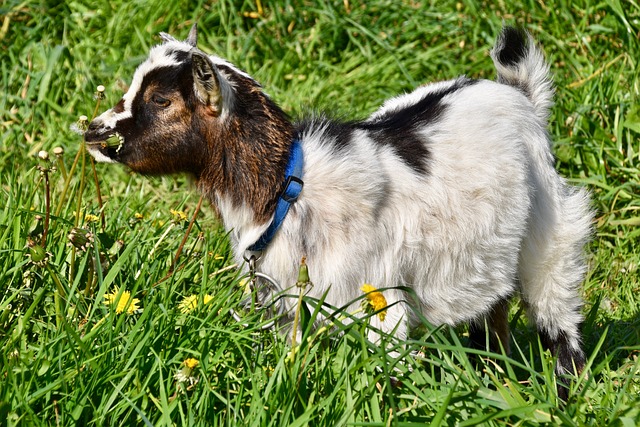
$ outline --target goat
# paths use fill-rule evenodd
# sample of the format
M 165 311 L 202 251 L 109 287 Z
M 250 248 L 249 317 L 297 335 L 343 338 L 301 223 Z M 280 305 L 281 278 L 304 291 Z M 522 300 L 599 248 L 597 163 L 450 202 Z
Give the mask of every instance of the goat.
M 581 305 L 579 287 L 586 271 L 583 248 L 590 237 L 592 218 L 587 191 L 569 186 L 554 168 L 547 123 L 554 92 L 544 57 L 528 32 L 505 26 L 491 53 L 497 72 L 497 82 L 463 77 L 419 87 L 412 92 L 388 100 L 366 120 L 339 121 L 317 114 L 295 123 L 265 94 L 255 79 L 220 57 L 207 55 L 197 48 L 197 32 L 195 24 L 185 42 L 161 32 L 162 43 L 152 48 L 148 59 L 136 69 L 130 88 L 115 106 L 92 121 L 84 137 L 87 148 L 97 161 L 117 162 L 143 174 L 187 173 L 194 176 L 198 187 L 218 210 L 229 235 L 236 260 L 259 251 L 258 268 L 283 284 L 295 284 L 297 261 L 304 256 L 311 267 L 314 286 L 309 295 L 319 297 L 326 293 L 326 302 L 338 308 L 357 300 L 364 282 L 383 288 L 389 304 L 385 320 L 371 319 L 375 326 L 405 339 L 417 309 L 434 325 L 470 322 L 472 343 L 484 342 L 487 324 L 493 340 L 508 345 L 507 301 L 518 292 L 545 345 L 557 356 L 556 374 L 579 373 L 585 364 L 580 335 Z M 118 146 L 104 142 L 116 135 Z M 410 304 L 409 287 L 418 301 Z

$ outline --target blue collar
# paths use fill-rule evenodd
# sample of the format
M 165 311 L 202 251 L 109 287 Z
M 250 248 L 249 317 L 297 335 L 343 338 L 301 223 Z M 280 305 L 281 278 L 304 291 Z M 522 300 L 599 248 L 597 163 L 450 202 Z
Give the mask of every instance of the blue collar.
M 284 188 L 278 199 L 273 219 L 268 228 L 256 242 L 247 249 L 250 251 L 259 252 L 264 250 L 272 240 L 282 224 L 288 212 L 291 205 L 296 202 L 302 190 L 303 186 L 302 175 L 304 162 L 303 157 L 302 147 L 299 140 L 295 139 L 292 143 L 289 162 L 286 167 L 285 176 Z

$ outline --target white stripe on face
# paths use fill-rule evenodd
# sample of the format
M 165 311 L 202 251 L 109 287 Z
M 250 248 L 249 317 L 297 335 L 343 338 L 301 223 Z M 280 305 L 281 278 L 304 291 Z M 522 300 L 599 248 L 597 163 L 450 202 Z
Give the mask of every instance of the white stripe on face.
M 181 65 L 172 54 L 174 52 L 189 52 L 195 48 L 185 42 L 174 40 L 153 47 L 150 51 L 148 59 L 137 67 L 130 86 L 127 92 L 122 98 L 123 103 L 121 112 L 117 112 L 112 108 L 106 111 L 96 118 L 96 121 L 100 122 L 107 131 L 115 129 L 119 121 L 133 117 L 132 107 L 135 99 L 142 87 L 143 80 L 149 73 L 158 68 L 176 66 Z M 218 70 L 218 74 L 222 79 L 220 86 L 225 104 L 227 108 L 223 108 L 223 119 L 233 102 L 233 79 L 225 73 Z M 231 72 L 255 82 L 252 77 L 229 62 L 217 56 L 208 56 L 214 65 L 219 65 L 228 68 Z
M 106 111 L 96 118 L 108 129 L 114 129 L 118 121 L 132 117 L 132 106 L 133 102 L 141 88 L 145 76 L 156 68 L 175 66 L 180 64 L 167 52 L 180 51 L 189 51 L 193 48 L 186 43 L 177 41 L 172 41 L 153 47 L 150 52 L 149 57 L 146 61 L 139 65 L 134 74 L 132 82 L 127 92 L 122 99 L 124 103 L 122 112 L 116 113 L 113 108 Z
M 117 163 L 116 161 L 108 157 L 100 152 L 99 149 L 94 146 L 86 144 L 86 148 L 90 155 L 94 158 L 96 162 L 107 163 Z

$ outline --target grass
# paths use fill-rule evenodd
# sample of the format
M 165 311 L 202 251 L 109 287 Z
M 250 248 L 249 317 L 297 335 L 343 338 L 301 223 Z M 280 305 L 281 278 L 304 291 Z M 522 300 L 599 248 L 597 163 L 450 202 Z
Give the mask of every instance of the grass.
M 177 1 L 127 2 L 97 0 L 92 2 L 8 1 L 0 4 L 0 136 L 0 425 L 382 425 L 636 425 L 640 423 L 640 318 L 639 314 L 640 134 L 640 7 L 633 1 L 484 2 L 464 1 L 419 2 L 369 1 L 196 2 L 188 7 Z M 542 350 L 518 303 L 513 306 L 511 321 L 515 344 L 511 356 L 491 355 L 475 368 L 463 329 L 421 327 L 404 346 L 385 336 L 390 345 L 406 356 L 403 365 L 365 339 L 366 320 L 324 331 L 307 330 L 296 353 L 279 334 L 259 328 L 267 320 L 258 312 L 246 312 L 246 326 L 231 318 L 243 298 L 242 281 L 231 259 L 224 233 L 207 203 L 193 225 L 174 274 L 166 278 L 199 198 L 185 177 L 144 178 L 114 166 L 96 165 L 103 205 L 99 203 L 90 160 L 81 151 L 74 172 L 70 173 L 82 140 L 69 129 L 81 114 L 91 117 L 96 109 L 95 89 L 100 83 L 107 87 L 99 111 L 115 103 L 132 74 L 162 30 L 183 38 L 197 19 L 200 48 L 226 58 L 252 74 L 293 117 L 310 109 L 329 110 L 338 116 L 361 117 L 374 110 L 384 99 L 426 82 L 460 75 L 494 78 L 488 51 L 503 22 L 525 25 L 545 48 L 557 86 L 557 101 L 550 121 L 559 171 L 573 182 L 590 188 L 598 214 L 584 294 L 586 299 L 584 332 L 589 364 L 566 406 L 557 405 L 551 356 Z M 70 245 L 67 237 L 75 226 L 91 232 L 94 240 L 83 250 Z M 110 295 L 120 303 L 138 301 L 136 306 L 123 304 L 121 314 L 104 300 Z M 46 241 L 42 237 L 47 209 L 47 179 L 51 206 Z M 307 326 L 318 305 L 309 300 L 310 312 L 301 318 Z M 49 152 L 49 162 L 36 157 L 41 149 Z M 54 146 L 65 149 L 59 158 L 53 155 Z M 195 308 L 185 303 L 195 295 Z

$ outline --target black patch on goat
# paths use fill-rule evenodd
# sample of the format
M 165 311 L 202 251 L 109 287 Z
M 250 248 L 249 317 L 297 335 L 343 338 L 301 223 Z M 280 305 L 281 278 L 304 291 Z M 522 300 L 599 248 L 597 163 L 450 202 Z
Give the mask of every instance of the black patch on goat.
M 497 57 L 500 63 L 506 66 L 513 66 L 519 64 L 528 52 L 528 39 L 525 31 L 521 28 L 505 27 L 502 32 L 500 38 L 500 49 L 497 53 Z
M 167 56 L 173 57 L 176 61 L 181 63 L 186 62 L 190 57 L 190 52 L 182 50 L 177 49 L 169 52 L 167 52 Z
M 316 132 L 323 135 L 322 141 L 330 143 L 339 151 L 345 151 L 350 145 L 354 129 L 352 124 L 350 123 L 332 119 L 324 115 L 320 115 L 309 118 L 303 120 L 296 125 L 296 132 L 297 138 L 302 139 L 306 136 L 315 134 Z
M 500 34 L 498 43 L 496 45 L 496 49 L 495 56 L 499 63 L 506 67 L 515 67 L 523 61 L 529 50 L 528 45 L 528 36 L 523 28 L 505 27 Z M 531 99 L 531 90 L 529 86 L 523 82 L 518 80 L 513 80 L 505 81 L 499 78 L 499 82 L 513 86 L 522 92 L 527 98 Z
M 458 79 L 455 83 L 446 88 L 426 94 L 420 101 L 408 106 L 389 111 L 372 121 L 366 121 L 354 124 L 355 128 L 367 131 L 378 144 L 392 147 L 398 156 L 408 165 L 418 173 L 427 173 L 427 164 L 430 156 L 429 151 L 423 140 L 417 133 L 421 127 L 439 120 L 446 109 L 446 105 L 442 102 L 445 97 L 465 87 L 476 83 L 478 81 L 462 77 Z

